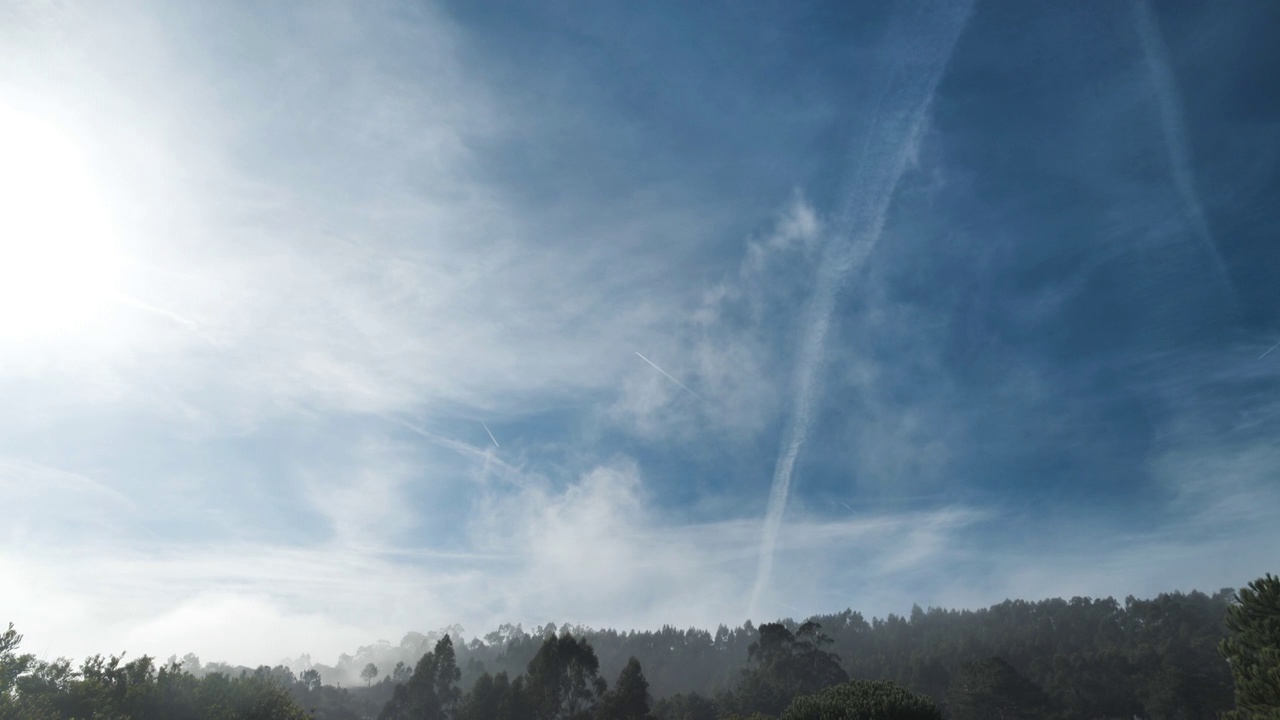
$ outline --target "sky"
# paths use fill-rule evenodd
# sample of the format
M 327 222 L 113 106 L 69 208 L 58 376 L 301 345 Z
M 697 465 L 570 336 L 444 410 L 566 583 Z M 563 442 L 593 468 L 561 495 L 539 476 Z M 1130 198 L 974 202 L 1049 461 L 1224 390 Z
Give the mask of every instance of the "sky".
M 1269 41 L 1280 7 L 1269 3 L 902 0 L 895 2 L 210 2 L 9 0 L 0 9 L 0 618 L 26 635 L 25 650 L 50 657 L 124 651 L 259 664 L 308 653 L 320 663 L 373 641 L 460 623 L 474 637 L 508 622 L 647 628 L 730 625 L 853 608 L 878 617 L 920 606 L 979 607 L 1010 598 L 1139 595 L 1240 586 L 1275 568 L 1280 519 L 1280 52 Z

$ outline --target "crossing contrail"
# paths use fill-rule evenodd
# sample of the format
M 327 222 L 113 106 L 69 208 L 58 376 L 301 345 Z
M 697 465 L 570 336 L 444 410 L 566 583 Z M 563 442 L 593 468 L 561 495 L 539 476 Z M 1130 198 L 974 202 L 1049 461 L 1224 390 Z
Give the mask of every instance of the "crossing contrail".
M 659 366 L 651 361 L 638 351 L 635 354 L 676 385 L 687 392 L 694 397 L 706 404 L 711 405 L 707 400 L 686 386 Z
M 481 423 L 484 428 L 496 447 L 500 448 L 500 446 L 493 434 L 490 430 L 485 422 L 481 419 Z
M 187 327 L 194 329 L 199 326 L 197 322 L 170 310 L 152 305 L 134 297 L 118 292 L 114 297 L 115 301 L 124 305 L 160 316 Z
M 759 550 L 757 575 L 748 606 L 748 616 L 753 616 L 770 582 L 777 538 L 787 503 L 796 461 L 806 440 L 818 392 L 821 364 L 837 296 L 846 277 L 861 267 L 879 239 L 894 191 L 919 141 L 933 95 L 969 13 L 971 2 L 951 0 L 925 0 L 908 27 L 899 27 L 896 32 L 909 33 L 905 41 L 896 45 L 902 53 L 886 81 L 865 139 L 853 162 L 858 172 L 851 178 L 846 201 L 823 247 L 814 293 L 806 313 L 793 383 L 794 405 L 775 467 Z
M 1280 341 L 1272 346 L 1261 355 L 1260 355 L 1258 359 L 1262 359 L 1266 357 L 1270 353 L 1278 347 L 1280 347 Z

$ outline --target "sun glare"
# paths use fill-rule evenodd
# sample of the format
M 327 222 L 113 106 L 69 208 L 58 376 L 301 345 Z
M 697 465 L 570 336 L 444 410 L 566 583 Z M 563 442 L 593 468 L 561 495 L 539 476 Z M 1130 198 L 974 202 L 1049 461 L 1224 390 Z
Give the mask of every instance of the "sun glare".
M 0 106 L 0 344 L 85 330 L 98 321 L 114 295 L 117 258 L 110 230 L 109 216 L 95 180 L 77 146 L 53 126 L 38 119 Z

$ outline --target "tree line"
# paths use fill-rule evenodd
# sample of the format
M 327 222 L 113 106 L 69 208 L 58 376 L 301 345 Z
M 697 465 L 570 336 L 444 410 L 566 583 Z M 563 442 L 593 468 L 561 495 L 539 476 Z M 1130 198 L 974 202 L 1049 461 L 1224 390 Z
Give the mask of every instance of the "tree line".
M 94 718 L 382 720 L 589 720 L 869 719 L 1104 718 L 1280 720 L 1280 579 L 1267 575 L 1237 592 L 1162 594 L 1153 599 L 1009 601 L 973 612 L 914 608 L 909 616 L 867 620 L 854 611 L 734 628 L 618 632 L 548 625 L 531 633 L 510 625 L 467 642 L 456 627 L 431 635 L 411 634 L 398 648 L 382 644 L 343 658 L 337 666 L 234 668 L 189 657 L 160 664 L 148 657 L 95 656 L 75 667 L 66 659 L 48 662 L 17 652 L 22 638 L 12 627 L 0 637 L 0 720 L 62 720 Z M 358 669 L 363 682 L 347 689 L 326 683 L 335 674 Z

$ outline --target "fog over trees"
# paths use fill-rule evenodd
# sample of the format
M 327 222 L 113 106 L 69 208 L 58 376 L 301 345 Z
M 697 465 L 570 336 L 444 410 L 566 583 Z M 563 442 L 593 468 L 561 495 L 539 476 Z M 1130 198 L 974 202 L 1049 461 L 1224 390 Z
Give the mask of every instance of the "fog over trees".
M 981 610 L 912 609 L 910 615 L 868 619 L 853 611 L 732 628 L 623 631 L 550 624 L 531 630 L 511 624 L 470 640 L 457 626 L 426 634 L 410 633 L 398 644 L 369 645 L 327 667 L 307 659 L 251 669 L 187 657 L 160 663 L 149 657 L 95 656 L 76 666 L 67 660 L 45 661 L 20 652 L 22 637 L 12 626 L 0 639 L 0 720 L 95 718 L 314 718 L 328 720 L 731 720 L 736 718 L 829 719 L 1145 718 L 1150 720 L 1230 717 L 1234 720 L 1280 717 L 1280 579 L 1267 574 L 1239 591 L 1168 593 L 1149 599 L 1010 600 Z

